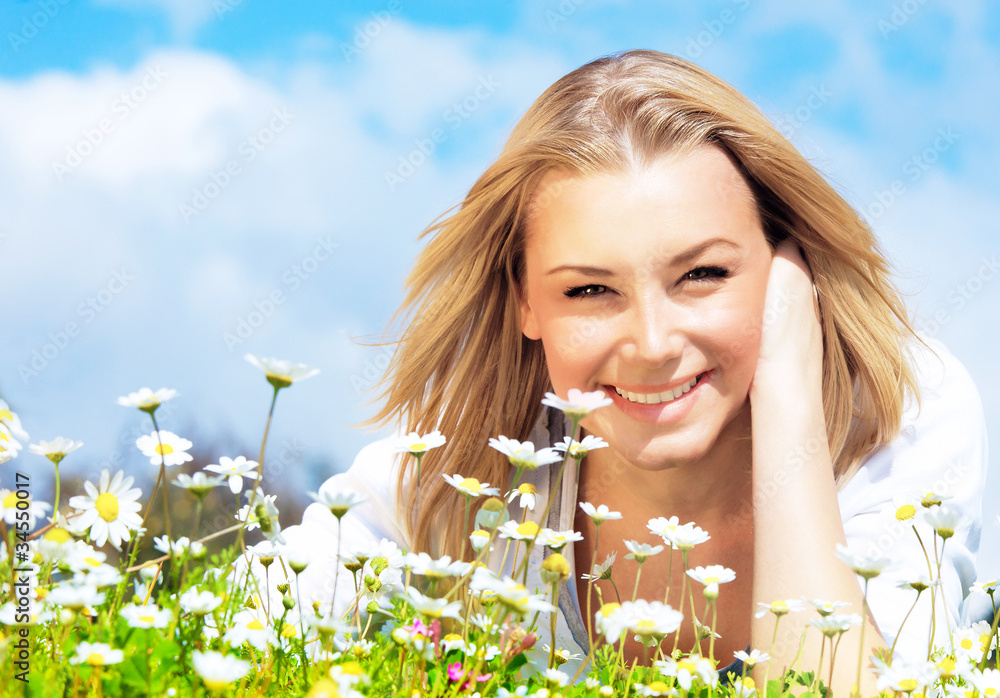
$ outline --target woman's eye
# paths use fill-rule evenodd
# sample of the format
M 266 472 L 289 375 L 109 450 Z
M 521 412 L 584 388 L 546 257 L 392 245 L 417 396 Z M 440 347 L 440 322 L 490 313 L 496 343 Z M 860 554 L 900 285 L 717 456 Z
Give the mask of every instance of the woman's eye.
M 697 281 L 711 281 L 728 277 L 728 270 L 720 267 L 707 266 L 696 268 L 686 273 L 683 278 L 686 280 Z
M 597 296 L 604 294 L 607 290 L 607 286 L 592 284 L 582 286 L 568 287 L 564 292 L 564 296 L 571 298 L 581 298 Z

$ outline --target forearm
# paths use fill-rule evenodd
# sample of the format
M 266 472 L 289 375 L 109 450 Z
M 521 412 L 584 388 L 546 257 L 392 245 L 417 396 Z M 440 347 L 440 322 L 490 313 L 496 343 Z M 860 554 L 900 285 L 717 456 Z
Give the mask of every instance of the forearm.
M 854 572 L 834 556 L 835 546 L 845 541 L 818 386 L 812 390 L 786 381 L 784 385 L 769 383 L 750 394 L 753 409 L 754 601 L 768 603 L 778 599 L 807 598 L 849 602 L 851 606 L 842 610 L 857 613 L 865 619 L 863 664 L 861 692 L 863 696 L 876 695 L 875 678 L 867 668 L 872 650 L 885 646 L 880 634 L 864 609 L 863 591 Z M 802 668 L 816 669 L 824 636 L 808 622 L 817 615 L 811 608 L 804 612 L 788 614 L 780 619 L 778 642 L 774 643 L 770 677 L 778 676 L 795 659 L 803 632 L 806 638 L 802 651 Z M 848 696 L 856 679 L 862 632 L 855 627 L 842 636 L 837 652 L 832 687 L 836 696 Z M 771 646 L 775 617 L 769 614 L 752 622 L 752 646 L 766 652 Z M 822 680 L 827 681 L 830 663 L 828 642 Z

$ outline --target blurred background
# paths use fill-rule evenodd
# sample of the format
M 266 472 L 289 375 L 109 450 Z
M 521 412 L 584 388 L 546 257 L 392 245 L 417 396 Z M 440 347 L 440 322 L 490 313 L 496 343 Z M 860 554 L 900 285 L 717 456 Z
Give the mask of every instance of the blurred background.
M 630 48 L 652 48 L 689 58 L 735 85 L 754 101 L 874 226 L 922 330 L 944 342 L 963 362 L 979 387 L 993 443 L 1000 443 L 1000 369 L 991 348 L 1000 344 L 997 181 L 1000 54 L 1000 5 L 981 0 L 945 5 L 918 0 L 801 3 L 785 0 L 638 3 L 621 0 L 543 0 L 496 3 L 219 0 L 6 0 L 0 9 L 0 387 L 35 442 L 61 435 L 86 443 L 63 463 L 66 477 L 95 479 L 103 467 L 124 468 L 148 489 L 156 472 L 134 447 L 135 437 L 152 430 L 144 414 L 115 405 L 115 398 L 144 386 L 176 388 L 180 395 L 159 412 L 160 426 L 193 440 L 197 465 L 240 454 L 256 458 L 271 391 L 261 374 L 241 358 L 247 352 L 305 362 L 323 371 L 280 394 L 264 477 L 280 492 L 284 525 L 296 522 L 309 490 L 350 464 L 359 448 L 380 435 L 350 427 L 374 413 L 367 391 L 385 368 L 391 349 L 357 343 L 380 334 L 399 303 L 421 230 L 457 202 L 499 150 L 520 114 L 556 78 L 598 56 Z M 986 486 L 982 575 L 1000 572 L 1000 534 L 994 522 L 999 482 L 995 475 Z M 0 485 L 10 487 L 14 468 L 32 472 L 36 498 L 51 485 L 51 467 L 28 452 L 0 469 Z

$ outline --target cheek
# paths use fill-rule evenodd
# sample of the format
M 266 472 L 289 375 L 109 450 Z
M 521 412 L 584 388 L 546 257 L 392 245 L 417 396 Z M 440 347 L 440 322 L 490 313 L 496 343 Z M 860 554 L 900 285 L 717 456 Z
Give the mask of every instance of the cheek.
M 591 318 L 561 318 L 544 323 L 542 331 L 542 340 L 549 372 L 554 388 L 558 394 L 563 395 L 570 388 L 587 389 L 594 372 L 606 357 L 606 349 L 613 341 L 609 328 L 604 324 Z
M 740 375 L 747 374 L 751 377 L 758 358 L 762 325 L 763 302 L 755 298 L 743 296 L 739 302 L 718 308 L 715 312 L 703 317 L 703 334 L 711 348 L 716 362 L 723 368 Z

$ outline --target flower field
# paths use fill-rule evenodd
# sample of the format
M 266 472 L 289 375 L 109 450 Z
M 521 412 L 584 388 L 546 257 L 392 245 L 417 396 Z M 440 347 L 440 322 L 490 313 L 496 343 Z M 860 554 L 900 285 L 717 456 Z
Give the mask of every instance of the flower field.
M 791 666 L 770 666 L 771 647 L 756 647 L 727 658 L 716 653 L 715 604 L 736 574 L 722 565 L 688 566 L 688 553 L 711 536 L 696 524 L 663 517 L 648 521 L 649 541 L 621 541 L 627 555 L 591 561 L 583 581 L 613 580 L 621 565 L 636 565 L 636 586 L 586 612 L 591 651 L 586 657 L 556 642 L 556 601 L 562 585 L 574 583 L 564 549 L 582 536 L 507 517 L 507 505 L 515 501 L 547 522 L 550 506 L 521 475 L 540 468 L 559 468 L 609 444 L 594 436 L 541 448 L 499 435 L 489 444 L 509 459 L 513 473 L 508 491 L 457 473 L 444 478 L 463 497 L 466 550 L 461 561 L 401 549 L 388 539 L 366 551 L 339 540 L 335 551 L 305 550 L 289 545 L 282 534 L 277 500 L 261 477 L 278 392 L 317 373 L 308 366 L 247 355 L 248 361 L 262 371 L 274 392 L 258 457 L 227 456 L 197 472 L 184 472 L 192 442 L 158 427 L 156 413 L 162 403 L 177 398 L 175 391 L 143 389 L 118 401 L 149 416 L 151 431 L 135 444 L 159 471 L 155 485 L 146 498 L 126 472 L 103 470 L 97 482 L 84 482 L 83 492 L 67 497 L 60 491 L 59 465 L 83 445 L 63 437 L 32 443 L 18 416 L 0 399 L 0 537 L 0 693 L 5 696 L 481 696 L 754 696 L 766 684 L 766 697 L 823 695 L 835 665 L 876 674 L 878 689 L 889 695 L 983 697 L 1000 693 L 996 620 L 950 629 L 948 646 L 933 646 L 918 660 L 893 658 L 894 646 L 877 658 L 836 657 L 840 638 L 863 627 L 860 612 L 834 599 L 780 599 L 758 604 L 757 617 L 772 619 L 775 639 L 783 619 L 791 614 L 809 614 L 808 631 L 824 638 L 819 657 L 798 656 Z M 943 550 L 963 518 L 943 497 L 930 494 L 896 503 L 886 515 L 912 528 L 927 552 L 927 569 L 900 579 L 915 601 L 938 590 Z M 192 498 L 196 532 L 206 496 L 217 489 L 231 492 L 231 525 L 195 541 L 170 525 L 169 497 Z M 686 571 L 679 607 L 636 597 L 643 564 L 663 554 Z M 321 556 L 334 556 L 336 574 L 353 577 L 353 598 L 304 598 L 294 581 Z M 548 393 L 544 403 L 565 413 L 575 428 L 588 413 L 608 404 L 602 393 L 571 392 L 566 400 Z M 415 460 L 419 489 L 421 459 L 431 449 L 448 447 L 446 435 L 437 432 L 399 437 L 395 450 Z M 862 584 L 889 571 L 890 560 L 842 548 L 836 554 L 858 574 Z M 359 493 L 322 488 L 311 496 L 339 520 L 365 501 Z M 41 480 L 45 462 L 55 478 L 53 503 L 31 499 L 24 471 Z M 623 517 L 605 505 L 579 504 L 597 528 Z M 490 551 L 502 547 L 513 574 L 499 575 L 486 564 Z M 536 583 L 529 579 L 529 552 L 543 546 L 548 549 Z M 623 651 L 627 637 L 645 646 L 645 661 L 627 661 Z M 678 648 L 679 628 L 693 623 L 697 644 Z M 997 581 L 984 581 L 969 590 L 993 600 Z M 161 510 L 163 530 L 146 530 L 152 512 Z M 155 555 L 140 554 L 139 541 L 151 536 Z M 722 673 L 735 658 L 743 661 L 738 673 Z M 696 595 L 707 612 L 692 616 Z M 208 542 L 225 543 L 219 552 L 208 553 Z

